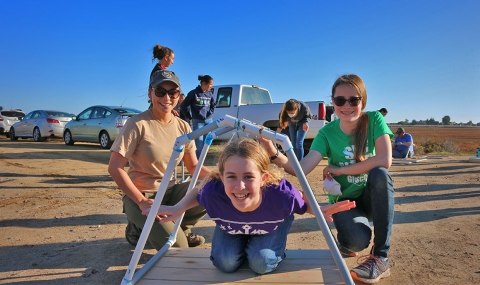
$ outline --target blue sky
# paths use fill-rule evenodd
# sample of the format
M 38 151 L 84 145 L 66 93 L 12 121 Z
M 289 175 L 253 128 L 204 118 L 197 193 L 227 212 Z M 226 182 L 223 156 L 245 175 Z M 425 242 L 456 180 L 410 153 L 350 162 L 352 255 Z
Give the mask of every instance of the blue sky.
M 175 1 L 19 0 L 0 0 L 0 104 L 6 108 L 20 108 L 27 112 L 37 109 L 55 109 L 76 114 L 93 104 L 122 105 L 143 110 L 147 108 L 148 77 L 153 67 L 152 48 L 158 43 L 173 49 L 175 53 L 175 64 L 168 68 L 178 73 L 185 93 L 197 86 L 197 74 L 210 74 L 215 80 L 215 84 L 241 83 L 258 85 L 269 89 L 275 103 L 294 98 L 304 101 L 329 100 L 332 84 L 338 76 L 347 73 L 356 73 L 365 80 L 368 96 L 367 110 L 388 109 L 387 122 L 397 122 L 406 119 L 426 120 L 432 117 L 439 122 L 447 114 L 454 122 L 480 121 L 480 0 L 443 1 L 312 1 Z

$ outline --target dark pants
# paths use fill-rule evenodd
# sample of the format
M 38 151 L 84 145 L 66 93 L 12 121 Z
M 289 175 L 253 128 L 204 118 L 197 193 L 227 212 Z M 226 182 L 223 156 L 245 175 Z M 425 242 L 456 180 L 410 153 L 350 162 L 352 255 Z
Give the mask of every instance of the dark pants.
M 205 216 L 206 212 L 202 206 L 197 206 L 186 211 L 181 224 L 181 228 L 185 234 L 179 231 L 174 246 L 188 248 L 188 243 L 186 237 L 189 234 L 192 227 Z M 153 247 L 158 250 L 166 243 L 174 226 L 174 222 L 161 223 L 157 220 L 155 220 L 152 226 L 148 239 L 149 244 Z M 143 229 L 147 216 L 142 215 L 140 209 L 136 203 L 128 197 L 124 195 L 123 200 L 123 209 L 129 220 L 139 229 Z M 188 189 L 189 182 L 184 182 L 186 183 L 177 184 L 167 190 L 162 201 L 161 205 L 168 205 L 172 206 L 178 203 L 185 195 Z M 153 199 L 155 198 L 155 194 L 148 194 L 147 192 L 146 197 Z
M 373 253 L 378 256 L 388 257 L 388 252 L 390 248 L 390 237 L 392 230 L 394 211 L 394 188 L 392 179 L 387 170 L 382 167 L 371 169 L 368 176 L 367 184 L 361 196 L 355 199 L 356 207 L 347 211 L 337 213 L 332 216 L 334 221 L 335 226 L 338 232 L 337 237 L 339 243 L 344 247 L 353 252 L 358 252 L 368 247 L 371 239 L 372 230 L 369 224 L 369 220 L 373 220 L 374 230 L 374 244 Z

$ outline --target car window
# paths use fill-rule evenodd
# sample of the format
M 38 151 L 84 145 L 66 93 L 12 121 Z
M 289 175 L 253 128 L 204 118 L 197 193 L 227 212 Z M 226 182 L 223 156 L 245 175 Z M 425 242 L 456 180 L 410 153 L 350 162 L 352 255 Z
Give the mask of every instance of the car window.
M 92 116 L 91 117 L 92 119 L 105 118 L 106 111 L 108 110 L 105 109 L 100 107 L 96 107 L 94 111 Z
M 120 113 L 120 114 L 127 113 L 134 113 L 138 114 L 142 112 L 140 111 L 135 109 L 127 108 L 115 108 L 114 110 Z
M 80 119 L 84 120 L 89 119 L 91 114 L 93 110 L 93 108 L 88 108 L 88 109 L 79 114 L 78 119 Z
M 49 116 L 60 117 L 71 117 L 72 115 L 68 113 L 64 112 L 52 111 L 45 111 Z
M 218 89 L 217 102 L 216 100 L 217 104 L 216 107 L 219 108 L 225 107 L 229 107 L 231 103 L 232 88 L 230 87 L 224 87 Z
M 104 116 L 107 117 L 109 117 L 112 113 L 112 112 L 108 110 L 104 110 L 106 111 Z
M 247 86 L 243 86 L 242 90 L 241 105 L 260 104 L 270 104 L 272 103 L 268 91 L 261 89 L 253 87 Z
M 25 115 L 25 113 L 18 111 L 1 111 L 1 115 L 7 117 L 24 117 Z
M 24 120 L 29 119 L 31 118 L 34 112 L 31 112 L 27 114 L 24 118 Z
M 41 117 L 41 116 L 40 112 L 36 111 L 35 111 L 32 116 L 32 118 L 37 118 Z

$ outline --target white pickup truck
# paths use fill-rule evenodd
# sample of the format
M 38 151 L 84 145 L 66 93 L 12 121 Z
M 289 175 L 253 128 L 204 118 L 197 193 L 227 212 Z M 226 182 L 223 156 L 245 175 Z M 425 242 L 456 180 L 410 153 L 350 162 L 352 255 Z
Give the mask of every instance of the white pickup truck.
M 276 130 L 279 124 L 279 114 L 282 108 L 284 102 L 280 103 L 273 103 L 269 92 L 267 89 L 252 85 L 238 84 L 226 85 L 213 86 L 214 97 L 217 103 L 213 116 L 214 120 L 227 114 L 240 119 L 245 119 L 255 123 L 260 124 L 272 130 Z M 306 141 L 311 141 L 322 127 L 326 124 L 326 117 L 327 115 L 325 103 L 321 101 L 304 102 L 309 106 L 312 116 L 309 125 L 309 129 L 306 135 Z M 220 140 L 229 140 L 232 136 L 232 131 L 219 137 Z

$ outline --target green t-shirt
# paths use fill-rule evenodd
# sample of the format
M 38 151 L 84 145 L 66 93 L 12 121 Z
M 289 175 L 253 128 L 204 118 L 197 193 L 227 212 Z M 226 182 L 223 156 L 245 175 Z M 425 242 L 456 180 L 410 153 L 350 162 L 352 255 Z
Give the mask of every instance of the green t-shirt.
M 328 157 L 328 163 L 341 167 L 355 163 L 354 156 L 354 134 L 347 135 L 342 132 L 340 128 L 340 120 L 336 120 L 329 123 L 321 129 L 313 141 L 310 149 L 318 151 L 323 156 Z M 333 203 L 339 198 L 343 199 L 352 198 L 356 198 L 360 196 L 367 183 L 368 173 L 356 175 L 342 175 L 333 177 L 341 186 L 342 195 L 340 197 L 329 194 L 329 203 Z M 367 140 L 367 144 L 365 156 L 367 158 L 375 156 L 375 140 L 382 135 L 387 134 L 392 138 L 393 134 L 387 125 L 383 116 L 377 111 L 367 112 L 369 122 Z

